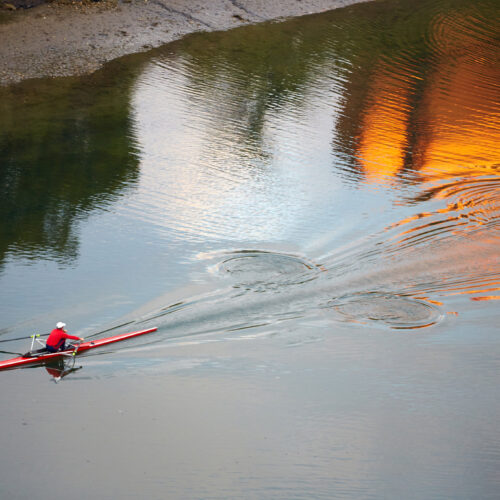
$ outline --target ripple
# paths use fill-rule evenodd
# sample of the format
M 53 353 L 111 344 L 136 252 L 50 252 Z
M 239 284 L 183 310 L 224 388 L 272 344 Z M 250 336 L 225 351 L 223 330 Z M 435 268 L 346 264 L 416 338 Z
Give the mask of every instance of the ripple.
M 486 5 L 478 6 L 471 4 L 453 11 L 445 10 L 444 11 L 438 2 L 433 8 L 435 13 L 425 35 L 425 40 L 428 47 L 437 54 L 444 55 L 468 53 L 472 56 L 477 55 L 476 51 L 478 43 L 488 46 L 491 52 L 496 52 L 495 44 L 497 24 L 490 20 L 495 18 L 495 11 L 488 12 Z M 491 12 L 491 18 L 487 14 Z
M 218 272 L 231 277 L 235 282 L 235 286 L 242 286 L 254 289 L 272 288 L 279 286 L 301 284 L 316 278 L 321 269 L 315 264 L 295 255 L 255 250 L 243 250 L 229 253 L 215 268 Z
M 333 308 L 346 322 L 361 323 L 371 323 L 396 329 L 414 329 L 428 327 L 440 321 L 443 316 L 439 308 L 430 303 L 396 294 L 379 292 L 361 292 L 344 296 L 329 302 L 328 307 Z
M 386 231 L 400 230 L 400 232 L 390 237 L 399 252 L 404 248 L 408 248 L 435 242 L 444 238 L 454 238 L 461 236 L 474 235 L 477 239 L 478 233 L 487 231 L 488 239 L 497 235 L 490 230 L 497 230 L 500 226 L 500 179 L 496 176 L 484 176 L 476 178 L 467 177 L 447 180 L 421 191 L 415 199 L 408 200 L 408 204 L 415 204 L 430 200 L 446 200 L 446 206 L 429 212 L 421 212 L 413 215 L 389 226 Z

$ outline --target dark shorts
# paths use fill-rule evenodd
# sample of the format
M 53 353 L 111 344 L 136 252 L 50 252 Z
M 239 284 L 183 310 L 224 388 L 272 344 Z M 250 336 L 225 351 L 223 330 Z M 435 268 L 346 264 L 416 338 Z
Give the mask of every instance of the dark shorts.
M 47 344 L 46 347 L 47 351 L 49 351 L 51 353 L 59 352 L 60 350 L 64 350 L 64 342 L 61 347 L 57 348 L 54 347 Z

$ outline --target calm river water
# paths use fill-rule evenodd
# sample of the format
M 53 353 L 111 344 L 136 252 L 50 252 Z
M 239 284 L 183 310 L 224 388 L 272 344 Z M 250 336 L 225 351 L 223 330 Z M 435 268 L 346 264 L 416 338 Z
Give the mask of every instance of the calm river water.
M 72 333 L 91 338 L 158 325 L 158 332 L 78 359 L 73 370 L 56 383 L 59 365 L 1 372 L 0 497 L 13 499 L 218 498 L 286 499 L 335 498 L 497 499 L 500 486 L 499 372 L 500 228 L 500 86 L 498 1 L 488 0 L 388 0 L 356 5 L 323 14 L 218 33 L 196 34 L 148 53 L 117 60 L 92 76 L 32 82 L 0 89 L 0 349 L 26 352 L 29 340 L 3 341 L 50 330 L 61 319 Z

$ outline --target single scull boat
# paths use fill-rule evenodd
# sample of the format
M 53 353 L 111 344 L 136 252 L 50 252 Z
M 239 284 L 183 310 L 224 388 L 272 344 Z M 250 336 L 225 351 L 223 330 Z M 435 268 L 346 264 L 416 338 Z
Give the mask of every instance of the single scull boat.
M 0 370 L 10 368 L 18 367 L 30 364 L 38 363 L 59 358 L 62 356 L 73 356 L 82 352 L 114 343 L 156 331 L 156 327 L 149 329 L 127 333 L 105 338 L 83 342 L 66 350 L 54 353 L 50 353 L 44 349 L 40 349 L 36 351 L 31 351 L 23 356 L 2 361 L 0 361 Z

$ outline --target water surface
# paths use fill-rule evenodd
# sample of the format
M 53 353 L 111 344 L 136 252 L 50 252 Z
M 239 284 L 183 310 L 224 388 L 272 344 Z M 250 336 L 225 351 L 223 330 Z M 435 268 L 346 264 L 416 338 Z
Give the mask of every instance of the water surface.
M 0 303 L 2 340 L 49 330 L 63 318 L 73 332 L 86 336 L 157 325 L 158 333 L 80 360 L 81 367 L 53 385 L 44 367 L 2 373 L 2 423 L 13 431 L 2 437 L 1 492 L 13 498 L 49 497 L 47 486 L 56 475 L 78 497 L 239 498 L 494 498 L 499 487 L 498 368 L 499 231 L 500 227 L 498 5 L 495 1 L 399 1 L 373 2 L 285 22 L 251 26 L 224 33 L 197 34 L 143 55 L 125 58 L 88 77 L 33 82 L 0 90 Z M 74 468 L 94 481 L 75 493 L 70 477 Z M 26 342 L 0 343 L 7 350 L 26 350 Z M 61 475 L 46 460 L 59 464 Z

